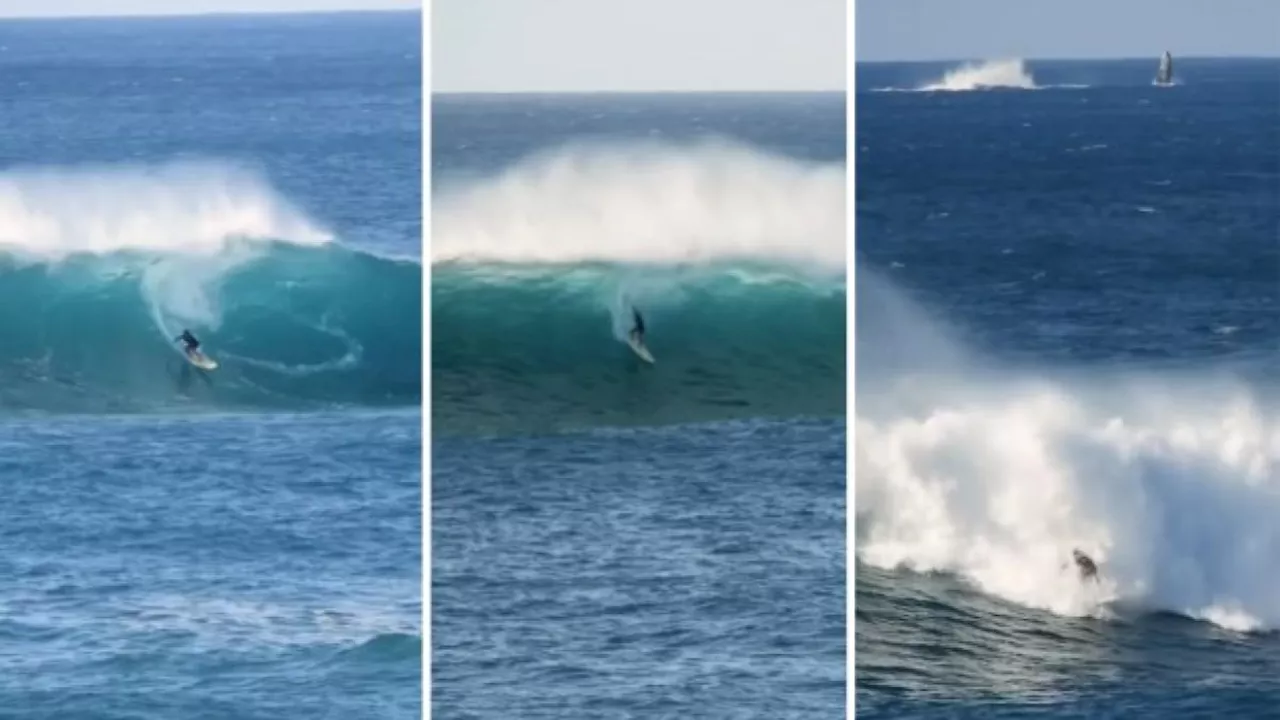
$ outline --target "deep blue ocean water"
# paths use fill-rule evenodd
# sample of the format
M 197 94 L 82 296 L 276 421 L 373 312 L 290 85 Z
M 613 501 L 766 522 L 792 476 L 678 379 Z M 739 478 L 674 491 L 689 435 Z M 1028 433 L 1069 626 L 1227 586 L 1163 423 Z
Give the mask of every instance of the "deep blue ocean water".
M 0 72 L 5 78 L 0 127 L 0 478 L 6 498 L 0 521 L 0 716 L 20 718 L 415 718 L 421 713 L 420 388 L 421 348 L 420 22 L 417 13 L 0 22 Z M 169 339 L 189 327 L 222 367 L 206 375 L 187 365 Z
M 960 72 L 959 64 L 859 65 L 857 106 L 856 669 L 858 717 L 1269 717 L 1280 690 L 1280 393 L 1280 61 L 1176 58 L 1174 86 L 1153 86 L 1156 61 L 994 63 Z M 1099 582 L 1082 582 L 1068 561 L 1073 547 L 1088 553 L 1100 565 Z
M 845 706 L 845 456 L 844 97 L 840 95 L 604 95 L 576 96 L 438 96 L 433 99 L 432 356 L 432 716 L 447 718 L 679 717 L 684 718 L 841 717 Z M 634 308 L 642 313 L 655 365 L 643 364 L 624 344 Z

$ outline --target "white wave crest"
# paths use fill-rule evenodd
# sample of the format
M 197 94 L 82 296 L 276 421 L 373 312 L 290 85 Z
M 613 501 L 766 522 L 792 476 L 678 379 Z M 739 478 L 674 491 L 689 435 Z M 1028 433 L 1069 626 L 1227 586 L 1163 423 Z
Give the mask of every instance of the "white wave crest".
M 686 146 L 652 143 L 568 147 L 527 160 L 493 178 L 439 195 L 433 204 L 432 262 L 481 261 L 516 263 L 567 263 L 587 261 L 656 262 L 702 262 L 726 259 L 757 259 L 790 261 L 843 270 L 845 254 L 845 173 L 842 165 L 808 163 L 726 143 L 709 142 Z
M 924 91 L 966 91 L 999 88 L 1037 89 L 1037 85 L 1022 59 L 1005 59 L 966 64 L 958 68 L 948 71 L 940 81 L 918 88 Z

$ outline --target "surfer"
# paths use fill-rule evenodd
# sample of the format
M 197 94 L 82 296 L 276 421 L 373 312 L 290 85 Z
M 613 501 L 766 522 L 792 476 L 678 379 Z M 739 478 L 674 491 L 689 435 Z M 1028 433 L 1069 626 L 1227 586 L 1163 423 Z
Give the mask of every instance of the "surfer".
M 1086 580 L 1090 579 L 1097 580 L 1097 574 L 1098 570 L 1094 561 L 1084 553 L 1078 549 L 1073 549 L 1072 553 L 1074 561 L 1080 573 L 1082 579 Z
M 632 307 L 634 322 L 633 328 L 629 332 L 629 336 L 637 345 L 644 346 L 644 338 L 645 328 L 643 318 L 636 308 Z
M 192 335 L 188 329 L 184 329 L 181 335 L 175 338 L 175 341 L 181 341 L 185 352 L 190 355 L 199 348 L 200 342 Z
M 199 368 L 208 371 L 215 370 L 219 364 L 199 349 L 201 343 L 189 330 L 184 329 L 181 335 L 177 336 L 174 340 L 182 343 L 184 354 L 190 363 Z

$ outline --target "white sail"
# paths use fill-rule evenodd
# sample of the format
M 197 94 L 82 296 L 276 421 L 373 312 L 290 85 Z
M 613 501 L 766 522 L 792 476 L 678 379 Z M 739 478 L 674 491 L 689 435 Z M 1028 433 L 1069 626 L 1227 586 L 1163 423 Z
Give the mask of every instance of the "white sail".
M 1167 85 L 1172 83 L 1172 56 L 1167 50 L 1162 57 L 1159 66 L 1156 79 L 1156 83 L 1162 85 Z

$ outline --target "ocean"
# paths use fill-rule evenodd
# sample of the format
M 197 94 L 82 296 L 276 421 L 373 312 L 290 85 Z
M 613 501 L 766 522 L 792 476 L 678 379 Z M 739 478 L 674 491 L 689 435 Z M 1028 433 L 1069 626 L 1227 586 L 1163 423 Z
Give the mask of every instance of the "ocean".
M 948 64 L 860 64 L 857 72 L 856 365 L 856 685 L 858 717 L 964 718 L 1270 717 L 1280 688 L 1280 310 L 1280 60 L 1176 58 L 1172 87 L 1153 85 L 1157 60 Z M 1098 562 L 1098 582 L 1082 581 L 1069 561 L 1077 547 Z
M 417 718 L 421 709 L 421 61 L 419 13 L 9 21 L 0 23 L 0 117 L 0 480 L 6 491 L 0 534 L 0 716 L 19 718 Z M 185 327 L 222 366 L 207 374 L 188 365 L 172 340 Z
M 432 708 L 436 718 L 680 717 L 684 718 L 841 717 L 845 707 L 845 98 L 843 94 L 713 95 L 599 94 L 591 95 L 436 95 L 432 103 Z M 624 344 L 634 309 L 641 313 L 655 364 L 644 363 Z

